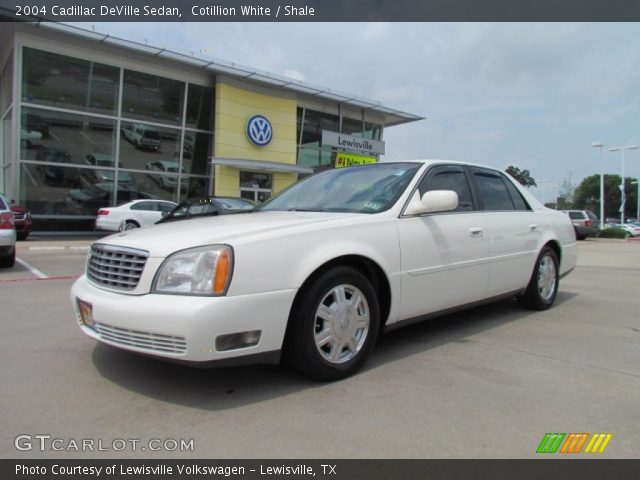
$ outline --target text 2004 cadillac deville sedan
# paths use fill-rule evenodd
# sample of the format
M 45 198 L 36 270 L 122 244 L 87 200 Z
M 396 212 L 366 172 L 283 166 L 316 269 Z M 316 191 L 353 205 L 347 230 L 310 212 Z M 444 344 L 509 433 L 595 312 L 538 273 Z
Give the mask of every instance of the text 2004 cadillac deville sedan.
M 257 212 L 194 220 L 112 235 L 92 245 L 84 274 L 72 287 L 71 297 L 82 332 L 105 344 L 172 361 L 200 364 L 276 363 L 282 358 L 308 376 L 329 381 L 350 375 L 361 367 L 381 331 L 454 309 L 506 297 L 516 297 L 526 307 L 543 310 L 554 304 L 560 278 L 571 271 L 577 262 L 574 230 L 566 215 L 546 208 L 507 175 L 495 169 L 447 161 L 408 161 L 330 170 L 304 179 L 268 201 Z

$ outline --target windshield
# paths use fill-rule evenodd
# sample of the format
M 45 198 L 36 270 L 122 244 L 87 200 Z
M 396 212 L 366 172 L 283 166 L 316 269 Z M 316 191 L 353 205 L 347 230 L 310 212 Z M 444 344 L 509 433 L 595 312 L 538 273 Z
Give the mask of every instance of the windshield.
M 417 163 L 382 163 L 326 171 L 304 179 L 271 199 L 258 208 L 262 211 L 286 210 L 305 211 L 372 213 L 377 213 L 388 209 L 395 203 L 422 165 Z

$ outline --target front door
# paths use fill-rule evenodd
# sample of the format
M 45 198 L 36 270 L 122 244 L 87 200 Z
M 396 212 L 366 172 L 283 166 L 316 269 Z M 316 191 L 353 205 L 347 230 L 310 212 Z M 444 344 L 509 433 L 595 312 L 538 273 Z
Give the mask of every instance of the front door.
M 401 252 L 402 294 L 400 320 L 407 319 L 480 300 L 486 297 L 489 272 L 489 243 L 484 231 L 483 216 L 474 203 L 465 168 L 455 165 L 439 165 L 430 168 L 418 187 L 421 197 L 426 191 L 439 190 L 453 190 L 458 194 L 459 204 L 456 210 L 448 212 L 439 212 L 415 216 L 402 217 L 398 221 Z

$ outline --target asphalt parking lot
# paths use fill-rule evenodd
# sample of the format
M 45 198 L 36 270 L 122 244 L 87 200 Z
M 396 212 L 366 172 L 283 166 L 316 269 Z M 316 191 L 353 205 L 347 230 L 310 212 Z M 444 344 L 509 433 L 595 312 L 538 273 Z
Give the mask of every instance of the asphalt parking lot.
M 521 309 L 515 301 L 505 301 L 410 326 L 383 336 L 364 370 L 352 378 L 329 384 L 312 382 L 279 367 L 261 366 L 214 370 L 200 370 L 163 363 L 99 345 L 84 336 L 77 327 L 69 299 L 69 287 L 83 269 L 89 240 L 31 240 L 18 243 L 19 262 L 13 269 L 0 269 L 0 370 L 2 425 L 1 458 L 119 458 L 123 457 L 266 458 L 531 458 L 546 432 L 606 432 L 614 435 L 602 458 L 637 458 L 640 438 L 640 242 L 593 239 L 579 243 L 578 269 L 561 281 L 557 303 L 550 311 L 534 312 Z M 92 439 L 111 449 L 116 439 L 140 439 L 137 448 L 144 448 L 150 439 L 192 439 L 193 451 L 134 451 L 130 441 L 124 451 L 77 451 L 68 448 L 70 440 Z M 14 442 L 19 435 L 50 435 L 61 440 L 62 451 L 40 451 L 36 440 L 31 450 L 16 450 Z

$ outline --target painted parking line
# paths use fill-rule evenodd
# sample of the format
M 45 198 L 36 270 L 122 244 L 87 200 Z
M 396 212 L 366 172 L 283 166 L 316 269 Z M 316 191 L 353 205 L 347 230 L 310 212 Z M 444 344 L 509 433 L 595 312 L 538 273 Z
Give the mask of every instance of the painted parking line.
M 15 261 L 24 267 L 39 278 L 42 279 L 46 279 L 50 277 L 36 268 L 25 261 L 19 258 L 16 258 Z

